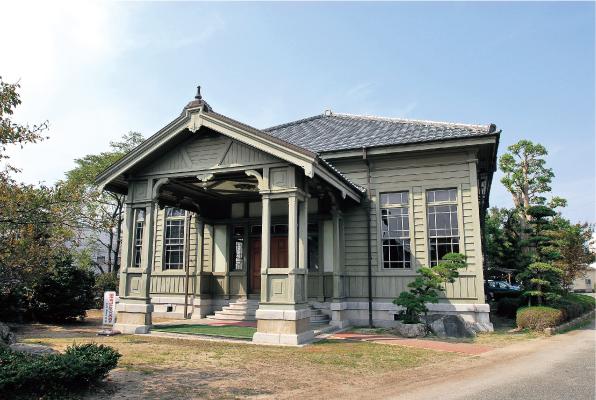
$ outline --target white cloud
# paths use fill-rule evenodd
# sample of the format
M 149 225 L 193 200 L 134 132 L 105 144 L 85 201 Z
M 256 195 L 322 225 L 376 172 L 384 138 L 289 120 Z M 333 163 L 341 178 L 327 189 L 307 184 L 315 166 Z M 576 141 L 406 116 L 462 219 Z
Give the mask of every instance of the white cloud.
M 9 149 L 12 164 L 23 170 L 19 178 L 29 183 L 45 182 L 52 183 L 62 178 L 64 172 L 74 166 L 73 160 L 86 154 L 107 150 L 109 141 L 134 128 L 146 128 L 148 134 L 160 128 L 143 126 L 146 117 L 128 96 L 119 95 L 112 87 L 117 81 L 107 71 L 117 70 L 126 52 L 141 49 L 166 50 L 201 44 L 225 26 L 224 21 L 219 15 L 210 15 L 207 21 L 188 34 L 184 30 L 154 29 L 141 25 L 135 30 L 132 11 L 141 12 L 141 5 L 130 6 L 122 3 L 81 1 L 77 2 L 11 2 L 3 4 L 0 34 L 4 39 L 0 56 L 0 76 L 7 82 L 20 82 L 21 105 L 17 107 L 14 117 L 16 122 L 36 124 L 49 119 L 50 128 L 47 132 L 50 139 L 38 144 L 27 144 L 24 149 Z

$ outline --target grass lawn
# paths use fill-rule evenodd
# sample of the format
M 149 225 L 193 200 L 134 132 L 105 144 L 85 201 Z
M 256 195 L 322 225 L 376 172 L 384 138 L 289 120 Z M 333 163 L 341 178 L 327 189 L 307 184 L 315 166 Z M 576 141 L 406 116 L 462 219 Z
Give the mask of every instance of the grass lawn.
M 96 336 L 101 320 L 99 315 L 95 324 L 88 320 L 84 324 L 58 325 L 25 324 L 17 333 L 20 341 L 45 344 L 63 352 L 68 345 L 93 342 L 112 346 L 122 354 L 118 368 L 110 373 L 109 380 L 85 399 L 100 400 L 117 398 L 136 399 L 231 399 L 251 397 L 282 399 L 287 398 L 366 398 L 379 386 L 393 385 L 397 382 L 416 381 L 420 377 L 471 362 L 471 358 L 459 354 L 396 346 L 388 346 L 372 343 L 325 340 L 303 348 L 253 345 L 248 343 L 238 343 L 158 337 L 147 335 L 120 335 L 109 337 Z M 255 328 L 231 327 L 209 327 L 220 330 L 212 333 L 229 335 L 229 328 L 244 329 L 244 336 Z M 163 328 L 198 329 L 197 325 Z
M 190 325 L 186 324 L 178 325 L 156 326 L 151 330 L 160 332 L 175 333 L 212 336 L 239 339 L 245 339 L 250 340 L 257 329 L 253 327 L 231 326 L 217 326 L 201 324 Z

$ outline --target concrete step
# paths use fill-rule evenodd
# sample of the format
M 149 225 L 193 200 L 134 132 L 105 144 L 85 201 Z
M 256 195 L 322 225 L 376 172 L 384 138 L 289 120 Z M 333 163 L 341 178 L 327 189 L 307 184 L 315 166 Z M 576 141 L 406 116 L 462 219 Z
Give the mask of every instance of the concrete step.
M 225 310 L 215 312 L 216 316 L 217 314 L 236 315 L 255 315 L 255 311 L 253 310 L 247 310 L 229 309 L 223 309 Z
M 214 312 L 214 315 L 207 316 L 208 319 L 217 320 L 253 321 L 255 321 L 255 315 L 259 305 L 258 300 L 253 300 L 243 299 L 229 304 L 228 306 L 224 306 L 221 311 Z
M 221 314 L 217 315 L 217 313 L 214 315 L 207 316 L 208 319 L 215 320 L 223 320 L 244 321 L 256 321 L 255 317 L 253 316 L 249 316 L 231 315 Z
M 246 304 L 232 303 L 228 306 L 223 307 L 223 309 L 227 309 L 244 310 L 255 310 L 259 308 L 258 304 L 256 305 Z
M 321 309 L 311 308 L 311 315 L 310 320 L 311 324 L 322 325 L 328 324 L 330 320 L 329 316 L 328 315 L 323 313 Z
M 259 305 L 259 300 L 243 299 L 241 300 L 235 301 L 235 302 L 231 304 L 254 304 Z

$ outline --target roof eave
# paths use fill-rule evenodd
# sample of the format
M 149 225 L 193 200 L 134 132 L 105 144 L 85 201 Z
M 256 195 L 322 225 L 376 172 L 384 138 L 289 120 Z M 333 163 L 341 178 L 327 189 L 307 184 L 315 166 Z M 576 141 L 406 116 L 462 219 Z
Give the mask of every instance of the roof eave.
M 485 144 L 491 144 L 496 143 L 494 140 L 487 140 L 485 139 L 497 138 L 498 144 L 498 138 L 501 131 L 470 137 L 457 137 L 438 139 L 420 141 L 407 143 L 370 146 L 364 146 L 368 150 L 370 155 L 397 153 L 410 152 L 425 150 L 430 150 L 444 148 L 443 143 L 454 144 L 448 147 L 469 146 L 473 146 Z M 363 146 L 357 148 L 352 148 L 324 151 L 320 151 L 319 155 L 326 159 L 361 157 Z

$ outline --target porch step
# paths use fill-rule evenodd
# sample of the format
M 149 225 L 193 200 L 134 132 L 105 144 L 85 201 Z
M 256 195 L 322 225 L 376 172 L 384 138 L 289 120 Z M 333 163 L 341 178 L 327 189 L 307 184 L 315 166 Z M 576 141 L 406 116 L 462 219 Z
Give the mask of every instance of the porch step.
M 223 307 L 221 311 L 217 311 L 212 315 L 207 316 L 208 319 L 217 320 L 254 321 L 256 320 L 256 311 L 259 306 L 259 302 L 256 300 L 240 300 Z M 316 325 L 325 325 L 329 324 L 330 320 L 329 316 L 323 313 L 321 309 L 313 308 L 311 307 L 310 312 L 311 310 L 310 323 Z
M 323 313 L 320 309 L 314 308 L 311 307 L 311 315 L 310 320 L 311 324 L 321 325 L 325 325 L 329 324 L 330 320 L 329 316 Z
M 208 319 L 217 320 L 251 321 L 256 321 L 255 313 L 258 308 L 259 301 L 254 300 L 240 300 L 223 307 L 221 311 L 214 312 L 214 315 L 207 316 Z
M 255 317 L 253 316 L 245 316 L 237 315 L 221 314 L 223 313 L 216 312 L 216 314 L 208 316 L 207 315 L 207 319 L 216 320 L 222 320 L 241 321 L 256 321 Z

